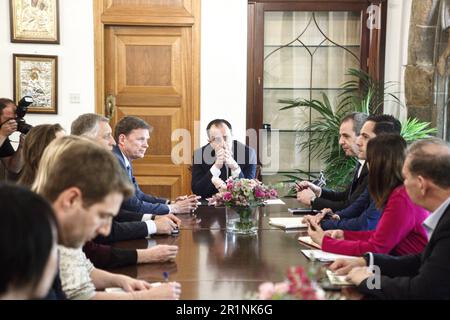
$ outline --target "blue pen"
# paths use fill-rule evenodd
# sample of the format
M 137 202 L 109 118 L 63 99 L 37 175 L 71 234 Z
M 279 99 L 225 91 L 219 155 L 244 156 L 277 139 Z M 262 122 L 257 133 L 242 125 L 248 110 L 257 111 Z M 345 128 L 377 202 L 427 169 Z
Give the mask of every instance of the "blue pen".
M 164 279 L 167 283 L 169 280 L 169 276 L 168 272 L 164 271 L 163 274 Z

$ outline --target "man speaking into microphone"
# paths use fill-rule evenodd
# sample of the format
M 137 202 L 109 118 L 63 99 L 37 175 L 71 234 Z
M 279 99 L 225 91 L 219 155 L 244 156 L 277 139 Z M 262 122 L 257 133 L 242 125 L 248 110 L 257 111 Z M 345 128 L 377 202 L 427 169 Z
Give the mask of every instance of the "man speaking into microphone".
M 207 127 L 208 141 L 209 143 L 201 148 L 194 151 L 191 188 L 194 193 L 206 199 L 218 192 L 218 188 L 228 177 L 254 179 L 256 174 L 256 154 L 253 149 L 233 139 L 232 132 L 232 126 L 227 120 L 221 119 L 215 119 L 209 123 Z

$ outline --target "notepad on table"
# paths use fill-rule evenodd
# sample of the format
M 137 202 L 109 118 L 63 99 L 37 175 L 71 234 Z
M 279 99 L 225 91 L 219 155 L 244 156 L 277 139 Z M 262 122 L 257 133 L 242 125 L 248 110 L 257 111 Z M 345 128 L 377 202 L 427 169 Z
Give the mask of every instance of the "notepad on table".
M 267 205 L 277 205 L 277 204 L 281 205 L 285 205 L 285 202 L 280 199 L 269 199 L 264 202 Z
M 338 259 L 356 259 L 357 257 L 352 256 L 342 255 L 325 252 L 321 250 L 301 250 L 301 251 L 305 256 L 311 260 L 317 260 L 321 262 L 332 262 Z
M 312 240 L 310 236 L 302 236 L 298 238 L 299 241 L 310 246 L 314 247 L 318 249 L 321 249 L 320 245 L 319 245 Z
M 302 218 L 290 217 L 283 217 L 279 218 L 270 218 L 269 220 L 269 224 L 286 229 L 304 228 L 308 227 L 306 226 L 308 225 L 302 222 Z
M 354 284 L 346 280 L 346 275 L 337 275 L 333 272 L 330 270 L 326 270 L 326 273 L 331 285 L 338 286 L 353 286 Z

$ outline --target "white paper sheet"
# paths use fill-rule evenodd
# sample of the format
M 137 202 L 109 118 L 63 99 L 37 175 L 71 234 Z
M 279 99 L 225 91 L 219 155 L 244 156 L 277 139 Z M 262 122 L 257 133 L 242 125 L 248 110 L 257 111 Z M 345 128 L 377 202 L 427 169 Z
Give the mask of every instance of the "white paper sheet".
M 342 255 L 325 252 L 321 250 L 301 250 L 301 251 L 305 256 L 311 260 L 315 259 L 316 260 L 323 262 L 332 262 L 340 258 L 345 259 L 357 259 L 357 257 L 352 256 Z
M 299 241 L 308 245 L 316 248 L 321 249 L 320 245 L 319 245 L 312 240 L 311 237 L 307 236 L 302 236 L 298 238 Z
M 278 218 L 270 218 L 269 220 L 269 224 L 286 229 L 303 228 L 307 228 L 307 224 L 301 222 L 303 218 L 291 217 L 280 217 Z
M 285 201 L 284 203 L 281 199 L 269 199 L 264 202 L 267 205 L 285 205 Z

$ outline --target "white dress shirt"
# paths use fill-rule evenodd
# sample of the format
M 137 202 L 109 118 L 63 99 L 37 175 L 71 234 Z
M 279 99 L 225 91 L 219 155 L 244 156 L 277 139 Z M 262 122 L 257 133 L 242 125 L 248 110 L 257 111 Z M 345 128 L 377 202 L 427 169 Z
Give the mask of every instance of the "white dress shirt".
M 447 208 L 450 204 L 450 197 L 443 203 L 442 203 L 440 207 L 436 209 L 433 213 L 428 216 L 423 223 L 423 225 L 427 233 L 428 237 L 428 239 L 431 239 L 431 237 L 437 225 Z

